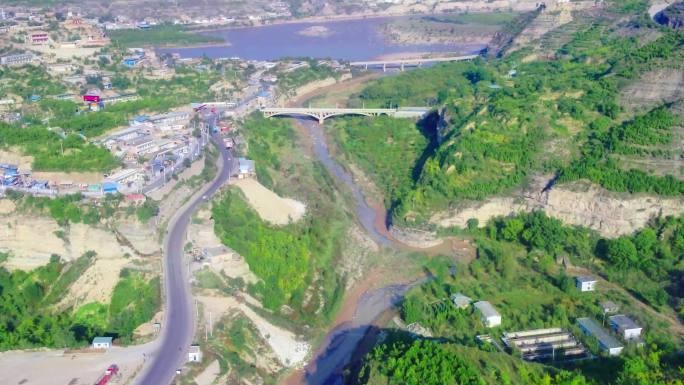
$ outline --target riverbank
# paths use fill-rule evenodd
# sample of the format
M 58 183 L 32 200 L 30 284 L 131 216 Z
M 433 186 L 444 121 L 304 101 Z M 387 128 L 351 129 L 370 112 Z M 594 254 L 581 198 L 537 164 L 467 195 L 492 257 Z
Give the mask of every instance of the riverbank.
M 378 245 L 385 246 L 378 254 L 385 261 L 376 263 L 365 276 L 349 290 L 329 330 L 321 341 L 305 368 L 291 372 L 281 383 L 288 385 L 322 385 L 339 381 L 337 375 L 344 366 L 349 364 L 368 334 L 385 324 L 384 315 L 393 310 L 407 291 L 424 280 L 420 267 L 410 256 L 417 252 L 429 255 L 450 255 L 465 263 L 475 257 L 474 248 L 466 241 L 450 238 L 430 248 L 410 247 L 396 240 L 387 225 L 386 219 L 387 213 L 383 205 L 376 200 L 367 198 L 350 171 L 331 155 L 323 130 L 317 123 L 305 120 L 297 120 L 295 125 L 305 143 L 308 152 L 316 156 L 332 176 L 350 191 L 358 222 Z M 367 82 L 383 76 L 379 74 L 370 74 L 325 87 L 319 88 L 290 101 L 289 106 L 301 106 L 313 99 L 341 103 L 352 94 L 360 91 Z M 334 97 L 326 97 L 329 91 Z

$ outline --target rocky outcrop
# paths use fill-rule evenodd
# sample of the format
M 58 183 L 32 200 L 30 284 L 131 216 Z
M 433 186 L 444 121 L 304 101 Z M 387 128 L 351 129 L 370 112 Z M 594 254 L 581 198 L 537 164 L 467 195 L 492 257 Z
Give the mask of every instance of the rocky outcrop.
M 439 238 L 432 232 L 417 229 L 413 229 L 394 226 L 391 226 L 389 231 L 393 239 L 408 246 L 421 249 L 433 247 L 443 243 L 443 240 Z
M 605 237 L 615 237 L 633 232 L 645 226 L 649 220 L 657 216 L 678 215 L 684 212 L 684 199 L 661 197 L 643 194 L 624 194 L 611 192 L 590 183 L 582 181 L 555 187 L 545 192 L 542 192 L 549 178 L 536 178 L 527 189 L 520 191 L 512 197 L 498 197 L 479 202 L 464 202 L 454 209 L 434 215 L 429 222 L 442 227 L 465 227 L 468 219 L 477 218 L 481 227 L 492 218 L 499 216 L 507 216 L 538 209 L 543 210 L 551 217 L 556 218 L 567 224 L 587 227 L 595 230 Z
M 668 26 L 675 29 L 684 29 L 684 1 L 676 3 L 669 6 L 655 15 L 654 19 L 657 23 Z

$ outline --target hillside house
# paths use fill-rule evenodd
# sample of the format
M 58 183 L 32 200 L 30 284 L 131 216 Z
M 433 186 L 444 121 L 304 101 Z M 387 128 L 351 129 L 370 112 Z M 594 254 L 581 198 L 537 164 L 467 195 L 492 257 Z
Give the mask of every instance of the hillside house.
M 625 315 L 617 315 L 609 317 L 610 324 L 612 329 L 622 337 L 625 341 L 635 340 L 639 339 L 642 331 L 642 327 L 638 325 L 630 318 Z
M 112 347 L 113 338 L 111 337 L 95 337 L 92 342 L 92 348 L 97 349 L 108 349 Z
M 582 292 L 594 291 L 596 286 L 597 281 L 595 278 L 587 276 L 579 276 L 575 278 L 576 288 L 578 289 Z
M 608 300 L 605 301 L 600 303 L 601 308 L 604 314 L 613 313 L 615 313 L 619 311 L 619 306 L 613 302 Z
M 253 160 L 251 160 L 244 158 L 238 158 L 238 179 L 242 179 L 250 177 L 256 176 L 255 164 Z
M 49 41 L 49 37 L 47 33 L 41 32 L 39 33 L 35 33 L 31 34 L 28 38 L 29 42 L 30 43 L 34 45 L 40 45 L 47 44 Z
M 478 301 L 473 304 L 476 310 L 480 311 L 480 316 L 482 321 L 486 327 L 495 327 L 501 325 L 501 316 L 491 304 L 487 301 Z
M 616 356 L 620 354 L 623 349 L 623 347 L 617 340 L 607 333 L 604 329 L 599 326 L 590 318 L 578 318 L 577 320 L 579 328 L 587 335 L 596 338 L 600 350 L 605 352 L 611 356 Z
M 472 299 L 460 293 L 456 293 L 451 295 L 451 299 L 455 306 L 460 309 L 465 309 L 469 307 L 472 302 Z

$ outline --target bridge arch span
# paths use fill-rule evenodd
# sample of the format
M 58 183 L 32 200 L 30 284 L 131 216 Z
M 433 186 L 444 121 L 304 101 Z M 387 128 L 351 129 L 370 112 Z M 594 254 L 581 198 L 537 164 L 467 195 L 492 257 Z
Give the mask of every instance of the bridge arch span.
M 261 110 L 265 117 L 269 118 L 277 116 L 305 116 L 317 119 L 320 125 L 327 119 L 331 117 L 346 115 L 353 115 L 373 117 L 384 115 L 392 117 L 415 117 L 420 118 L 430 110 L 426 107 L 410 107 L 406 108 L 262 108 Z
M 323 124 L 326 119 L 333 117 L 347 115 L 352 115 L 372 117 L 376 116 L 385 115 L 389 116 L 392 115 L 388 112 L 381 112 L 377 113 L 373 112 L 356 111 L 334 112 L 323 112 L 319 113 L 315 112 L 305 112 L 301 111 L 293 112 L 264 112 L 265 117 L 290 116 L 290 117 L 305 116 L 313 118 L 319 121 L 319 124 Z

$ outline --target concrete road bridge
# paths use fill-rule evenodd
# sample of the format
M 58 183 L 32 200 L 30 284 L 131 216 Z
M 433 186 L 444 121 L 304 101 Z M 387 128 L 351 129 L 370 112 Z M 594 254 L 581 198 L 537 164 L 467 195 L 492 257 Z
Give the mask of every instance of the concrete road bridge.
M 302 107 L 298 108 L 262 108 L 261 110 L 265 117 L 286 116 L 307 116 L 317 119 L 321 125 L 328 118 L 335 116 L 349 115 L 374 116 L 385 115 L 400 118 L 420 118 L 430 111 L 430 107 L 414 107 L 392 108 L 307 108 Z
M 367 61 L 359 61 L 351 62 L 349 66 L 356 67 L 363 67 L 367 69 L 371 67 L 382 67 L 384 72 L 389 67 L 399 67 L 403 71 L 405 67 L 415 66 L 419 67 L 425 64 L 444 62 L 461 61 L 471 61 L 480 56 L 478 55 L 466 55 L 464 56 L 434 58 L 425 58 L 409 59 L 389 60 Z

